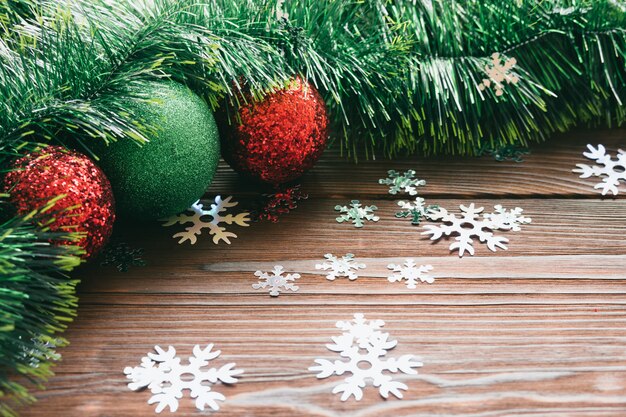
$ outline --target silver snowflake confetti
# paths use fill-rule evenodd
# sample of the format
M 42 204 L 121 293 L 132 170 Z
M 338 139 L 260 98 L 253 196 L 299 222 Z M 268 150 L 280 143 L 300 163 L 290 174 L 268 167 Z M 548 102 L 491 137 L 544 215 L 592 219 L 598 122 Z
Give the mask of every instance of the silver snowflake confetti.
M 129 380 L 128 386 L 131 390 L 136 391 L 147 387 L 153 395 L 148 401 L 148 404 L 158 404 L 155 411 L 159 413 L 168 407 L 172 413 L 178 409 L 179 401 L 183 396 L 185 390 L 189 390 L 191 398 L 195 399 L 195 404 L 198 410 L 204 410 L 207 405 L 214 411 L 219 409 L 218 401 L 225 401 L 224 395 L 211 389 L 210 385 L 219 382 L 226 384 L 233 384 L 237 382 L 236 376 L 240 375 L 245 371 L 234 369 L 235 363 L 229 363 L 219 368 L 201 369 L 209 365 L 210 361 L 220 356 L 220 350 L 212 351 L 214 344 L 210 344 L 202 350 L 198 344 L 193 349 L 193 355 L 189 359 L 187 365 L 181 364 L 181 359 L 176 356 L 176 350 L 170 345 L 167 351 L 155 345 L 156 354 L 150 353 L 141 359 L 141 365 L 136 367 L 125 367 L 124 372 Z M 182 378 L 183 375 L 188 375 L 193 378 Z
M 271 272 L 255 271 L 255 276 L 259 277 L 259 282 L 251 285 L 255 290 L 269 288 L 269 295 L 275 297 L 279 296 L 281 290 L 297 291 L 300 288 L 292 282 L 300 278 L 300 274 L 296 273 L 283 275 L 284 273 L 284 267 L 277 264 Z
M 339 224 L 350 220 L 356 228 L 362 228 L 366 221 L 371 221 L 376 222 L 380 219 L 373 212 L 379 209 L 374 205 L 368 206 L 362 206 L 359 200 L 352 200 L 349 206 L 344 206 L 336 205 L 335 210 L 344 213 L 335 219 Z
M 436 205 L 432 205 L 426 206 L 424 198 L 417 197 L 414 202 L 408 201 L 400 201 L 396 204 L 402 209 L 394 215 L 398 218 L 411 218 L 411 224 L 416 225 L 420 224 L 423 218 L 427 218 L 429 214 L 440 207 Z
M 354 280 L 358 278 L 357 271 L 366 267 L 365 264 L 356 262 L 352 253 L 347 253 L 344 257 L 339 258 L 329 253 L 324 255 L 326 261 L 320 264 L 316 264 L 315 268 L 319 270 L 330 271 L 325 277 L 329 280 L 334 280 L 338 277 L 346 277 L 350 280 Z
M 577 164 L 577 168 L 572 171 L 581 174 L 579 178 L 588 178 L 592 176 L 603 177 L 601 182 L 595 185 L 594 188 L 602 190 L 602 195 L 606 195 L 610 192 L 614 195 L 618 195 L 618 189 L 621 180 L 626 182 L 626 152 L 620 149 L 617 154 L 615 161 L 610 154 L 607 154 L 604 146 L 600 144 L 595 148 L 588 143 L 587 147 L 589 151 L 582 154 L 589 159 L 595 160 L 598 165 L 591 166 L 584 164 Z
M 341 400 L 345 401 L 352 396 L 358 401 L 363 397 L 363 390 L 369 382 L 375 387 L 379 388 L 380 395 L 387 399 L 390 393 L 399 398 L 403 397 L 401 390 L 409 389 L 405 384 L 394 380 L 387 372 L 394 373 L 417 374 L 416 368 L 424 365 L 412 355 L 404 355 L 398 358 L 386 358 L 387 353 L 397 345 L 397 340 L 389 340 L 389 333 L 383 333 L 381 329 L 385 323 L 381 320 L 367 321 L 362 313 L 356 313 L 352 322 L 338 321 L 335 326 L 343 331 L 341 336 L 332 337 L 333 344 L 326 345 L 328 349 L 339 354 L 344 360 L 331 361 L 324 359 L 315 359 L 316 366 L 311 366 L 309 370 L 317 373 L 317 378 L 322 379 L 334 375 L 340 376 L 346 373 L 352 374 L 345 378 L 344 382 L 334 387 L 333 394 L 342 393 Z
M 409 170 L 402 174 L 394 170 L 388 170 L 388 178 L 378 180 L 380 184 L 389 186 L 389 194 L 395 195 L 399 192 L 407 193 L 412 196 L 417 194 L 417 187 L 426 185 L 426 181 L 415 178 L 416 172 L 413 170 Z
M 489 79 L 483 79 L 481 84 L 478 86 L 481 91 L 483 91 L 492 86 L 492 81 L 495 88 L 495 92 L 496 96 L 502 96 L 505 82 L 508 84 L 515 84 L 519 81 L 519 77 L 511 70 L 516 66 L 517 62 L 515 58 L 502 58 L 498 52 L 491 54 L 491 62 L 484 67 L 484 70 Z
M 497 248 L 506 249 L 507 238 L 494 235 L 493 230 L 505 230 L 520 231 L 519 225 L 531 223 L 531 218 L 522 216 L 523 209 L 519 208 L 508 211 L 499 205 L 494 207 L 496 211 L 490 214 L 484 214 L 482 218 L 478 217 L 483 211 L 484 207 L 476 207 L 473 203 L 468 206 L 460 205 L 461 213 L 460 218 L 443 208 L 436 210 L 429 214 L 429 219 L 446 223 L 440 226 L 432 225 L 423 226 L 425 230 L 421 235 L 431 235 L 430 240 L 437 240 L 444 236 L 456 235 L 455 242 L 450 244 L 450 251 L 458 250 L 461 258 L 467 250 L 470 255 L 474 255 L 473 238 L 478 238 L 480 242 L 486 243 L 488 248 L 495 252 Z
M 387 268 L 397 273 L 388 276 L 388 282 L 400 282 L 406 279 L 406 285 L 408 289 L 413 289 L 417 288 L 417 282 L 434 283 L 434 278 L 427 273 L 434 268 L 430 265 L 423 265 L 417 266 L 413 259 L 407 259 L 404 264 L 400 265 L 394 264 L 389 264 Z
M 199 201 L 192 205 L 189 210 L 190 214 L 184 213 L 173 216 L 165 220 L 164 227 L 171 226 L 175 224 L 185 224 L 190 223 L 193 224 L 185 228 L 185 231 L 174 234 L 173 238 L 180 238 L 178 243 L 181 244 L 188 240 L 192 244 L 197 243 L 197 237 L 201 234 L 203 229 L 208 228 L 210 233 L 213 237 L 213 241 L 216 245 L 222 241 L 230 245 L 230 239 L 238 236 L 234 233 L 226 231 L 222 224 L 230 225 L 235 224 L 245 227 L 249 225 L 250 220 L 249 213 L 244 212 L 236 215 L 229 214 L 223 215 L 228 209 L 237 206 L 237 202 L 232 201 L 232 195 L 222 200 L 221 196 L 216 196 L 209 210 L 205 210 L 203 204 Z

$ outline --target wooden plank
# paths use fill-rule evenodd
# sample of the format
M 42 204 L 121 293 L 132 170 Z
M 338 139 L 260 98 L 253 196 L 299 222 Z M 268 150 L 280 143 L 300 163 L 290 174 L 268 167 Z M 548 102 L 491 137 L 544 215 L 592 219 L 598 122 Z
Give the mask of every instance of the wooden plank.
M 532 146 L 530 154 L 523 157 L 523 162 L 504 161 L 500 163 L 488 155 L 480 158 L 466 157 L 421 157 L 401 158 L 391 161 L 381 158 L 375 161 L 362 160 L 357 164 L 341 156 L 336 149 L 330 149 L 316 166 L 302 179 L 303 190 L 314 196 L 333 196 L 350 199 L 356 194 L 363 198 L 393 198 L 387 194 L 384 186 L 378 184 L 378 179 L 386 177 L 387 170 L 394 169 L 404 172 L 408 169 L 416 169 L 418 178 L 427 180 L 427 186 L 421 188 L 421 195 L 445 197 L 458 196 L 475 197 L 514 196 L 521 197 L 554 196 L 579 197 L 597 197 L 600 193 L 593 189 L 594 179 L 582 179 L 572 172 L 577 163 L 593 163 L 582 155 L 588 143 L 595 145 L 602 142 L 613 155 L 620 148 L 626 148 L 626 128 L 600 131 L 579 130 L 557 136 L 545 143 Z M 209 192 L 214 194 L 231 193 L 235 190 L 240 194 L 257 195 L 260 185 L 244 181 L 226 165 L 222 164 Z M 626 192 L 626 186 L 621 187 Z

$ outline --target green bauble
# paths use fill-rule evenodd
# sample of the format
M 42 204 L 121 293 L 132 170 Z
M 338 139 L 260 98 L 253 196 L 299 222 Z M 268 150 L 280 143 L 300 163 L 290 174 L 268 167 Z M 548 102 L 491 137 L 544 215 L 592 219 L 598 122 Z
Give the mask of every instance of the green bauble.
M 212 113 L 206 103 L 186 86 L 173 82 L 154 82 L 147 87 L 146 96 L 155 99 L 150 101 L 130 104 L 139 121 L 156 128 L 155 134 L 143 147 L 130 140 L 120 140 L 105 148 L 96 149 L 102 168 L 111 182 L 116 202 L 118 216 L 128 218 L 157 219 L 184 211 L 201 197 L 213 179 L 220 157 L 220 141 L 216 124 Z

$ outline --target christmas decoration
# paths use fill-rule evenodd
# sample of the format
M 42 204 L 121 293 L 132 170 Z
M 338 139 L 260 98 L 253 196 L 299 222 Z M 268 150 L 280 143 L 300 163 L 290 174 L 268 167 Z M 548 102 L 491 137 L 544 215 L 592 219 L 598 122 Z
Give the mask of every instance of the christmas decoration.
M 524 147 L 512 145 L 505 145 L 494 147 L 489 144 L 485 144 L 477 151 L 477 156 L 481 156 L 488 155 L 492 156 L 495 160 L 499 162 L 506 161 L 523 162 L 523 156 L 530 154 L 530 150 Z
M 608 155 L 604 146 L 600 144 L 595 149 L 591 144 L 587 145 L 589 151 L 582 154 L 589 159 L 595 160 L 598 165 L 591 166 L 584 164 L 577 164 L 577 168 L 572 171 L 581 174 L 579 178 L 588 178 L 592 176 L 603 177 L 601 182 L 595 185 L 594 188 L 602 190 L 602 195 L 606 195 L 610 192 L 614 195 L 618 195 L 618 188 L 620 184 L 620 180 L 626 183 L 626 152 L 620 149 L 614 161 L 609 153 Z
M 129 140 L 120 140 L 106 147 L 98 146 L 93 149 L 101 157 L 100 164 L 110 180 L 117 200 L 120 216 L 146 219 L 156 219 L 183 211 L 201 197 L 211 182 L 219 161 L 220 147 L 217 128 L 211 111 L 203 101 L 185 86 L 172 82 L 155 82 L 145 86 L 144 94 L 150 100 L 129 103 L 127 107 L 140 122 L 154 126 L 154 130 L 147 143 L 140 146 Z
M 203 350 L 198 344 L 193 347 L 193 356 L 189 358 L 189 363 L 185 365 L 181 364 L 181 359 L 177 357 L 175 347 L 169 346 L 167 352 L 159 346 L 155 346 L 156 354 L 150 353 L 141 359 L 141 365 L 136 367 L 125 367 L 124 373 L 130 381 L 127 386 L 132 390 L 136 391 L 147 387 L 153 395 L 148 401 L 148 404 L 158 404 L 155 410 L 158 414 L 168 406 L 172 413 L 178 409 L 179 401 L 183 396 L 185 390 L 189 390 L 191 398 L 195 399 L 196 408 L 203 412 L 206 406 L 215 411 L 219 410 L 219 405 L 217 401 L 225 401 L 225 396 L 219 392 L 213 391 L 209 385 L 218 383 L 231 384 L 238 382 L 236 378 L 245 371 L 235 369 L 235 363 L 229 363 L 218 368 L 210 368 L 206 371 L 202 369 L 219 356 L 221 351 L 213 351 L 214 344 L 209 344 Z M 192 375 L 192 379 L 182 377 Z
M 227 115 L 223 113 L 221 119 L 223 157 L 236 171 L 249 175 L 258 180 L 273 184 L 281 184 L 297 179 L 313 166 L 325 149 L 328 137 L 328 117 L 325 103 L 313 85 L 297 77 L 287 83 L 285 88 L 269 93 L 260 101 L 255 101 L 249 92 L 238 99 L 241 104 L 236 110 L 236 116 L 232 115 L 231 120 L 227 120 Z
M 418 281 L 428 283 L 430 284 L 434 282 L 434 277 L 425 274 L 434 268 L 430 265 L 423 265 L 417 266 L 413 259 L 407 259 L 403 265 L 391 264 L 387 265 L 389 269 L 396 273 L 389 276 L 388 279 L 389 282 L 399 282 L 406 280 L 407 289 L 416 289 Z
M 417 187 L 426 185 L 426 181 L 415 178 L 416 171 L 412 170 L 409 170 L 402 174 L 394 170 L 388 170 L 388 178 L 379 180 L 379 184 L 389 185 L 389 194 L 395 195 L 399 192 L 407 193 L 412 196 L 417 194 Z
M 205 210 L 203 205 L 198 201 L 191 206 L 189 210 L 192 214 L 186 214 L 184 213 L 165 219 L 164 227 L 180 224 L 192 223 L 191 226 L 186 227 L 185 231 L 174 234 L 173 238 L 180 238 L 178 243 L 181 244 L 188 240 L 192 244 L 197 243 L 197 236 L 199 236 L 204 228 L 208 228 L 210 233 L 213 237 L 213 241 L 216 245 L 222 241 L 230 245 L 230 239 L 238 237 L 235 233 L 227 232 L 225 227 L 221 226 L 222 222 L 227 225 L 236 224 L 243 227 L 249 226 L 249 213 L 245 212 L 234 215 L 231 214 L 221 215 L 230 208 L 237 206 L 237 202 L 232 201 L 232 195 L 222 200 L 221 196 L 216 196 L 209 210 Z M 210 217 L 210 222 L 202 219 L 206 217 Z
M 491 62 L 484 67 L 485 73 L 490 78 L 482 80 L 478 87 L 482 91 L 493 86 L 495 90 L 495 95 L 499 96 L 503 95 L 504 83 L 511 84 L 515 84 L 519 81 L 519 77 L 511 71 L 516 65 L 518 61 L 514 58 L 509 58 L 505 59 L 501 58 L 499 53 L 496 52 L 491 55 Z
M 461 258 L 467 250 L 470 255 L 474 255 L 473 237 L 477 237 L 482 242 L 486 243 L 488 248 L 495 252 L 497 248 L 506 249 L 507 238 L 494 235 L 490 230 L 508 230 L 517 231 L 521 230 L 520 225 L 530 223 L 532 219 L 522 216 L 523 210 L 519 207 L 509 211 L 500 205 L 495 206 L 495 212 L 484 214 L 482 219 L 478 217 L 483 211 L 484 207 L 476 207 L 473 203 L 468 206 L 459 205 L 462 213 L 460 217 L 455 214 L 449 213 L 444 207 L 433 211 L 428 215 L 429 219 L 446 223 L 440 226 L 432 225 L 423 226 L 425 230 L 421 235 L 431 235 L 430 240 L 438 240 L 443 236 L 458 235 L 450 246 L 451 251 L 458 250 Z
M 320 264 L 316 264 L 315 268 L 319 270 L 330 271 L 326 276 L 327 279 L 332 281 L 339 277 L 346 277 L 350 280 L 354 280 L 358 278 L 357 271 L 366 267 L 365 264 L 356 262 L 352 253 L 348 253 L 340 259 L 330 253 L 324 255 L 326 262 Z
M 362 388 L 371 382 L 374 387 L 378 387 L 380 395 L 387 399 L 390 393 L 399 398 L 403 397 L 401 390 L 408 390 L 407 386 L 403 383 L 393 380 L 392 376 L 385 374 L 386 371 L 393 373 L 418 374 L 413 368 L 424 366 L 412 355 L 404 355 L 398 358 L 385 358 L 389 350 L 397 346 L 397 340 L 389 340 L 389 333 L 383 333 L 381 329 L 385 323 L 381 320 L 367 321 L 362 313 L 356 313 L 353 322 L 338 321 L 335 326 L 344 332 L 339 337 L 331 337 L 334 343 L 326 345 L 329 350 L 339 353 L 341 357 L 348 360 L 336 360 L 332 362 L 325 359 L 315 359 L 317 365 L 309 368 L 310 371 L 318 373 L 317 378 L 322 379 L 334 375 L 342 376 L 345 372 L 352 374 L 333 389 L 332 393 L 342 393 L 341 400 L 345 401 L 352 396 L 358 401 L 362 399 L 363 393 Z
M 50 146 L 28 154 L 16 160 L 11 166 L 12 171 L 5 176 L 2 191 L 11 195 L 10 200 L 17 209 L 19 214 L 24 215 L 39 207 L 55 197 L 54 209 L 60 216 L 49 226 L 52 231 L 61 230 L 84 233 L 83 238 L 77 242 L 56 242 L 60 244 L 76 244 L 84 250 L 84 259 L 92 258 L 106 244 L 111 234 L 115 216 L 115 205 L 110 183 L 100 169 L 86 156 L 55 146 Z M 42 212 L 37 220 L 44 225 L 51 218 Z
M 375 205 L 361 207 L 360 200 L 352 200 L 349 207 L 345 206 L 336 205 L 334 210 L 344 213 L 335 219 L 339 224 L 350 220 L 356 228 L 364 227 L 365 221 L 370 221 L 377 222 L 380 218 L 373 213 L 378 209 Z
M 419 225 L 423 217 L 428 217 L 429 213 L 439 208 L 440 207 L 436 205 L 432 205 L 426 206 L 424 198 L 417 197 L 413 203 L 409 201 L 400 201 L 396 204 L 401 207 L 402 211 L 396 212 L 395 217 L 400 218 L 411 218 L 411 225 Z
M 259 282 L 251 285 L 255 289 L 264 289 L 269 287 L 269 295 L 273 297 L 279 296 L 281 290 L 298 291 L 299 287 L 293 284 L 296 280 L 300 278 L 300 274 L 296 273 L 283 275 L 284 273 L 284 266 L 276 265 L 273 270 L 269 272 L 256 271 L 255 276 L 259 277 Z
M 146 262 L 142 259 L 144 250 L 141 248 L 132 248 L 127 242 L 111 242 L 104 250 L 102 255 L 104 259 L 101 263 L 101 266 L 115 266 L 119 272 L 127 272 L 131 266 L 146 266 Z
M 296 185 L 296 186 L 280 189 L 271 194 L 265 194 L 263 195 L 258 209 L 253 210 L 251 214 L 254 221 L 266 220 L 274 223 L 278 222 L 280 216 L 289 212 L 297 208 L 297 202 L 308 199 L 308 195 L 300 190 L 300 185 Z

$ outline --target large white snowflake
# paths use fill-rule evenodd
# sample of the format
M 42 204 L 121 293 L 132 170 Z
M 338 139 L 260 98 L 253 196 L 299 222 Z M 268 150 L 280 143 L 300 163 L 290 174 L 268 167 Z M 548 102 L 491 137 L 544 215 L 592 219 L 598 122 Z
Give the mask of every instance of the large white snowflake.
M 378 209 L 375 205 L 369 206 L 362 206 L 359 200 L 352 200 L 349 207 L 345 206 L 336 205 L 334 209 L 343 213 L 335 219 L 339 223 L 347 221 L 351 221 L 356 228 L 364 227 L 365 221 L 370 221 L 377 222 L 380 218 L 373 213 Z
M 237 206 L 237 202 L 232 201 L 232 195 L 222 200 L 221 196 L 216 196 L 214 201 L 211 205 L 209 210 L 205 210 L 203 204 L 198 201 L 192 205 L 189 209 L 190 214 L 182 213 L 171 217 L 165 220 L 164 227 L 171 226 L 175 224 L 181 224 L 191 223 L 191 225 L 185 228 L 185 231 L 174 234 L 173 238 L 180 238 L 179 245 L 188 240 L 192 244 L 197 243 L 197 236 L 199 236 L 204 228 L 208 228 L 211 235 L 213 235 L 213 243 L 218 244 L 221 240 L 230 245 L 230 238 L 236 238 L 237 234 L 227 231 L 221 224 L 229 225 L 234 224 L 241 226 L 249 226 L 249 213 L 245 213 L 223 215 L 228 209 Z
M 388 264 L 388 269 L 389 269 L 396 273 L 389 276 L 388 279 L 389 282 L 399 282 L 406 280 L 407 288 L 412 289 L 417 288 L 416 284 L 419 282 L 434 283 L 434 278 L 426 274 L 434 268 L 430 265 L 423 265 L 417 266 L 413 259 L 407 259 L 403 265 L 393 264 Z
M 340 259 L 329 253 L 324 255 L 327 261 L 323 263 L 315 265 L 315 268 L 320 270 L 329 271 L 326 277 L 329 280 L 334 280 L 338 277 L 346 277 L 350 280 L 354 280 L 358 278 L 357 271 L 366 267 L 365 264 L 356 262 L 352 253 L 348 253 Z
M 598 165 L 591 166 L 584 164 L 577 164 L 577 168 L 572 171 L 581 174 L 579 178 L 588 178 L 592 176 L 603 177 L 601 182 L 596 184 L 593 188 L 602 190 L 602 195 L 606 195 L 610 192 L 614 195 L 618 195 L 618 188 L 620 181 L 626 181 L 626 152 L 620 149 L 614 161 L 611 155 L 606 153 L 605 147 L 601 144 L 596 148 L 589 144 L 587 145 L 589 152 L 584 152 L 583 155 L 590 159 L 595 160 Z
M 153 395 L 148 401 L 149 404 L 158 404 L 155 411 L 159 413 L 167 407 L 173 412 L 177 411 L 179 404 L 178 400 L 182 398 L 184 390 L 190 390 L 190 397 L 195 399 L 195 405 L 200 410 L 204 410 L 207 405 L 213 410 L 219 410 L 218 401 L 224 401 L 225 397 L 221 393 L 212 391 L 208 383 L 214 384 L 220 381 L 226 384 L 233 384 L 237 382 L 235 376 L 240 375 L 245 371 L 234 369 L 235 363 L 229 363 L 219 368 L 211 368 L 207 370 L 201 370 L 210 363 L 208 362 L 220 356 L 220 350 L 212 351 L 213 344 L 209 344 L 205 349 L 201 349 L 199 345 L 196 345 L 187 365 L 181 364 L 180 358 L 176 357 L 176 350 L 170 345 L 167 351 L 155 345 L 156 354 L 150 353 L 141 359 L 141 365 L 136 367 L 125 367 L 124 372 L 129 380 L 128 387 L 134 391 L 147 387 Z M 188 374 L 189 378 L 183 376 Z
M 407 193 L 412 196 L 417 194 L 417 187 L 425 185 L 427 181 L 415 178 L 416 171 L 412 170 L 409 170 L 402 174 L 394 170 L 388 170 L 388 178 L 382 179 L 379 180 L 379 184 L 388 185 L 389 187 L 389 194 L 395 195 L 399 192 Z
M 527 224 L 531 222 L 531 218 L 522 216 L 523 209 L 518 208 L 508 211 L 499 205 L 494 207 L 496 211 L 490 214 L 484 214 L 481 219 L 479 215 L 483 212 L 484 207 L 475 207 L 474 202 L 468 206 L 459 205 L 462 213 L 460 218 L 443 208 L 429 212 L 429 219 L 446 223 L 442 225 L 425 225 L 423 235 L 431 235 L 430 240 L 436 240 L 444 236 L 456 235 L 455 242 L 450 244 L 450 250 L 458 250 L 461 258 L 467 250 L 470 255 L 474 255 L 473 238 L 478 238 L 480 242 L 486 243 L 488 248 L 495 252 L 497 248 L 506 249 L 507 238 L 494 235 L 493 230 L 505 230 L 520 231 L 520 224 Z
M 255 289 L 262 289 L 269 288 L 269 294 L 272 296 L 279 296 L 281 289 L 294 291 L 296 291 L 300 288 L 292 282 L 300 278 L 300 274 L 296 273 L 283 275 L 284 273 L 284 266 L 276 265 L 273 270 L 268 273 L 260 270 L 255 272 L 255 276 L 259 277 L 259 282 L 251 285 Z
M 389 334 L 381 331 L 385 323 L 381 320 L 367 321 L 362 313 L 356 313 L 352 322 L 338 321 L 335 325 L 344 332 L 341 336 L 332 337 L 333 344 L 326 344 L 328 349 L 347 359 L 331 361 L 324 359 L 315 359 L 316 366 L 309 367 L 310 371 L 318 373 L 317 378 L 321 379 L 334 375 L 340 376 L 346 373 L 350 373 L 341 384 L 335 386 L 332 393 L 342 393 L 341 400 L 345 401 L 352 395 L 358 402 L 363 396 L 363 388 L 370 382 L 375 387 L 379 388 L 379 393 L 385 398 L 392 394 L 399 398 L 403 396 L 401 390 L 409 389 L 405 384 L 394 380 L 391 376 L 384 372 L 414 374 L 418 372 L 413 369 L 424 365 L 412 355 L 404 355 L 398 358 L 386 358 L 387 353 L 397 345 L 397 340 L 389 340 Z

